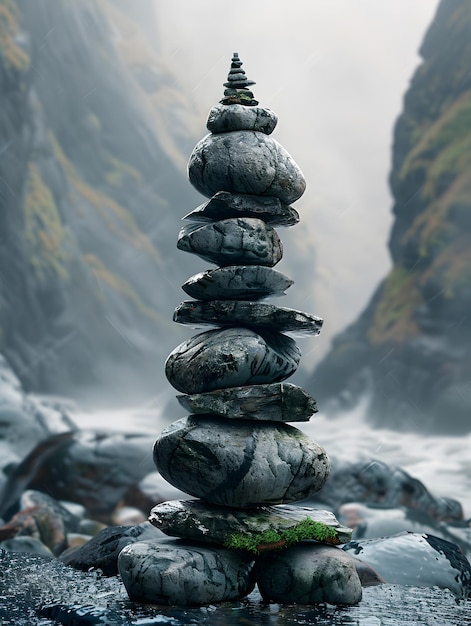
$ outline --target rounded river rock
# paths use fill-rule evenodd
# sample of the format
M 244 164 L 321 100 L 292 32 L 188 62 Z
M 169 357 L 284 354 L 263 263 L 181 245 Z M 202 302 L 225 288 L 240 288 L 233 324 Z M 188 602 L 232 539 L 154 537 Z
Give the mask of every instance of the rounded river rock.
M 250 329 L 234 327 L 223 329 L 217 329 L 201 333 L 182 343 L 174 349 L 168 357 L 165 366 L 165 372 L 168 380 L 176 389 L 186 394 L 194 394 L 229 387 L 277 382 L 285 379 L 296 371 L 302 354 L 293 339 L 280 333 L 271 332 L 257 333 Z
M 190 157 L 188 168 L 189 178 L 194 187 L 205 196 L 210 197 L 218 191 L 227 191 L 236 193 L 273 196 L 278 197 L 283 203 L 288 204 L 299 199 L 304 192 L 306 185 L 304 177 L 299 167 L 288 153 L 277 141 L 261 132 L 245 130 L 205 136 L 195 147 Z
M 118 561 L 119 572 L 131 600 L 150 603 L 181 606 L 204 605 L 241 598 L 251 592 L 254 586 L 253 559 L 240 551 L 231 551 L 220 548 L 203 547 L 184 543 L 177 540 L 165 539 L 139 542 L 129 545 L 121 551 Z
M 284 423 L 256 422 L 193 415 L 174 422 L 161 433 L 154 445 L 154 461 L 158 470 L 167 481 L 183 491 L 213 504 L 225 506 L 242 508 L 260 505 L 289 503 L 307 498 L 321 489 L 330 473 L 330 463 L 325 450 L 297 429 Z
M 230 218 L 194 228 L 193 225 L 180 231 L 177 243 L 177 248 L 197 255 L 206 260 L 221 266 L 235 264 L 273 266 L 281 260 L 283 252 L 282 243 L 275 230 L 262 220 L 255 218 Z
M 210 111 L 208 116 L 207 125 L 208 130 L 213 133 L 221 133 L 239 130 L 250 130 L 259 131 L 267 135 L 272 133 L 277 123 L 277 116 L 275 112 L 267 108 L 257 106 L 249 107 L 238 104 L 234 104 L 229 106 L 220 104 L 213 107 Z
M 344 558 L 345 552 L 341 549 L 312 542 L 304 542 L 282 551 L 269 553 L 259 558 L 257 565 L 257 583 L 263 599 L 268 602 L 307 604 L 327 603 L 337 605 L 352 605 L 358 603 L 362 597 L 362 589 L 360 580 L 356 570 L 355 563 L 352 558 Z

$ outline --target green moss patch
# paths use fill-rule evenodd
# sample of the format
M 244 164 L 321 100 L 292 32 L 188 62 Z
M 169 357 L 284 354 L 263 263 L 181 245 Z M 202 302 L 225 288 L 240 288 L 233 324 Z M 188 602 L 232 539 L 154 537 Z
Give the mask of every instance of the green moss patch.
M 337 544 L 339 543 L 335 529 L 321 522 L 314 521 L 309 517 L 306 518 L 294 526 L 282 531 L 278 531 L 270 529 L 260 533 L 247 534 L 245 533 L 236 533 L 231 535 L 224 543 L 224 547 L 231 549 L 241 549 L 256 554 L 266 551 L 284 548 L 304 540 L 316 540 L 324 543 Z

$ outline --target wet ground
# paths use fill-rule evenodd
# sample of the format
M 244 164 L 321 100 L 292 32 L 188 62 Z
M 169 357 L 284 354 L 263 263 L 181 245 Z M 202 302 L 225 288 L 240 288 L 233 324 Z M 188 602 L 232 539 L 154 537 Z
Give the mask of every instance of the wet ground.
M 343 625 L 347 626 L 384 626 L 411 625 L 462 626 L 471 623 L 471 601 L 457 602 L 451 592 L 438 589 L 384 585 L 364 589 L 362 601 L 356 606 L 343 608 L 331 606 L 310 607 L 290 605 L 264 604 L 256 591 L 242 601 L 207 607 L 182 609 L 142 605 L 130 602 L 119 578 L 106 578 L 95 572 L 82 573 L 66 567 L 57 561 L 31 555 L 23 555 L 0 552 L 0 625 L 5 626 L 51 626 L 57 624 L 66 624 L 74 626 L 97 624 L 132 626 L 183 625 L 188 624 L 230 626 L 255 624 L 262 626 L 287 626 L 315 624 L 319 626 Z

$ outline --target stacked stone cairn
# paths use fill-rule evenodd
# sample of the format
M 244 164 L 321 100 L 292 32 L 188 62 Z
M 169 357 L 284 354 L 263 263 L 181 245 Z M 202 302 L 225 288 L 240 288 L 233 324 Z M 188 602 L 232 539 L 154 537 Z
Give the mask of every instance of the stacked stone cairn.
M 282 382 L 296 371 L 301 352 L 287 332 L 317 335 L 323 322 L 320 318 L 262 301 L 265 297 L 281 295 L 294 281 L 272 268 L 282 259 L 282 244 L 274 227 L 296 225 L 300 216 L 290 205 L 304 193 L 305 181 L 301 171 L 285 149 L 270 136 L 278 120 L 274 112 L 257 104 L 238 56 L 234 54 L 222 102 L 210 111 L 207 126 L 210 133 L 197 144 L 189 160 L 189 181 L 209 200 L 184 217 L 190 223 L 180 231 L 177 247 L 218 266 L 191 277 L 182 287 L 192 299 L 177 306 L 173 320 L 182 324 L 215 326 L 180 344 L 168 357 L 165 372 L 170 383 L 180 392 L 179 403 L 192 414 L 173 423 L 160 434 L 154 446 L 154 461 L 161 475 L 171 484 L 197 499 L 162 502 L 152 509 L 149 520 L 169 537 L 128 545 L 119 555 L 119 570 L 131 599 L 167 605 L 202 605 L 240 598 L 252 592 L 256 582 L 264 600 L 279 602 L 354 604 L 361 599 L 361 586 L 352 557 L 335 545 L 348 542 L 352 531 L 341 526 L 331 512 L 295 505 L 321 489 L 330 473 L 330 462 L 323 448 L 286 422 L 307 421 L 317 409 L 314 399 L 298 386 Z

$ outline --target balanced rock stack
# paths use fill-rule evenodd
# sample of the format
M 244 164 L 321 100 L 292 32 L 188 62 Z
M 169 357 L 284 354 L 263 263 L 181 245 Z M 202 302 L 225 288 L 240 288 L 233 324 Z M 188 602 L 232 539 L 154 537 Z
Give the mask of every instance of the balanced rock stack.
M 361 599 L 361 586 L 352 558 L 334 545 L 350 541 L 351 529 L 341 527 L 331 512 L 291 505 L 322 489 L 331 467 L 325 450 L 287 422 L 307 421 L 316 410 L 316 403 L 301 387 L 281 382 L 294 373 L 300 361 L 300 350 L 287 332 L 318 335 L 323 320 L 305 313 L 260 301 L 264 298 L 282 294 L 294 281 L 272 268 L 282 259 L 282 243 L 274 227 L 295 225 L 300 217 L 290 205 L 304 193 L 305 180 L 298 166 L 280 144 L 270 137 L 278 119 L 271 110 L 257 106 L 238 55 L 234 54 L 222 102 L 210 111 L 207 126 L 211 132 L 197 144 L 189 160 L 189 181 L 209 200 L 186 216 L 190 224 L 180 232 L 177 247 L 218 266 L 191 277 L 182 287 L 194 299 L 178 305 L 173 320 L 183 324 L 215 326 L 179 345 L 168 357 L 165 372 L 170 383 L 180 392 L 179 403 L 192 414 L 165 428 L 154 445 L 154 462 L 166 481 L 197 499 L 163 502 L 152 509 L 149 520 L 172 539 L 136 543 L 125 548 L 119 556 L 119 570 L 131 599 L 162 604 L 207 604 L 241 597 L 251 592 L 256 582 L 264 599 L 281 602 L 353 604 Z

